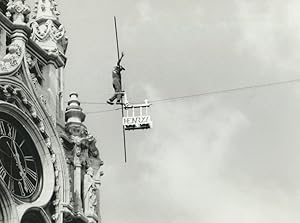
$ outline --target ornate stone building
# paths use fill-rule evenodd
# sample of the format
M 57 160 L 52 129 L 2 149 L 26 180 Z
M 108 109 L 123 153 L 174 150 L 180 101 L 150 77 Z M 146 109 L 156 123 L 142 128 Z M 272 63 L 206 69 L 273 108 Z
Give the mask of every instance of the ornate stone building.
M 43 223 L 82 222 L 93 223 L 100 222 L 100 198 L 99 194 L 100 178 L 103 174 L 101 170 L 102 162 L 95 138 L 89 133 L 84 123 L 85 117 L 76 93 L 71 93 L 65 112 L 62 98 L 63 88 L 63 75 L 66 62 L 65 54 L 68 42 L 64 27 L 59 20 L 59 14 L 55 0 L 36 0 L 34 8 L 30 9 L 24 0 L 0 0 L 0 143 L 0 223 Z

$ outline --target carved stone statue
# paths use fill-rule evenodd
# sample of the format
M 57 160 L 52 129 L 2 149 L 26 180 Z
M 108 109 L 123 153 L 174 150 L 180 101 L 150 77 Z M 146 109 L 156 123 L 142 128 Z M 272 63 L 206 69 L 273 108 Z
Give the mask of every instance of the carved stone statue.
M 96 206 L 97 208 L 97 186 L 94 179 L 93 178 L 93 168 L 89 167 L 87 170 L 87 172 L 84 177 L 84 212 L 87 217 L 92 217 L 97 215 Z

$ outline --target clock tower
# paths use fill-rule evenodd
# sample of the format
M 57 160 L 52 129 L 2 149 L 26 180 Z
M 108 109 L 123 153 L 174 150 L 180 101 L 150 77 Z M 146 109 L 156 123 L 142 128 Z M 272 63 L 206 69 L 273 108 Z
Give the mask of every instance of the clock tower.
M 29 223 L 33 222 L 46 223 L 62 223 L 66 222 L 75 223 L 97 223 L 101 221 L 100 214 L 100 179 L 103 174 L 101 170 L 103 163 L 100 157 L 100 152 L 97 146 L 95 137 L 90 134 L 84 123 L 85 115 L 80 105 L 77 93 L 71 93 L 66 109 L 63 103 L 63 75 L 66 62 L 65 54 L 68 42 L 65 29 L 59 20 L 56 0 L 36 0 L 32 11 L 24 0 L 1 0 L 0 5 L 0 223 Z

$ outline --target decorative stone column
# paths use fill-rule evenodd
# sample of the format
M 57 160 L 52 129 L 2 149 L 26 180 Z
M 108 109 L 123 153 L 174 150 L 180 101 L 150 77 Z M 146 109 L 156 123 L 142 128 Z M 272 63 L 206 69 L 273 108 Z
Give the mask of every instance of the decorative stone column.
M 71 93 L 70 98 L 68 102 L 68 106 L 66 109 L 65 117 L 66 125 L 66 131 L 69 133 L 71 138 L 75 145 L 73 150 L 74 154 L 74 161 L 73 159 L 74 167 L 74 195 L 74 210 L 76 214 L 83 214 L 81 193 L 82 189 L 81 187 L 82 177 L 82 162 L 81 158 L 82 148 L 81 150 L 82 142 L 82 132 L 86 131 L 86 128 L 83 123 L 85 119 L 85 115 L 82 110 L 80 106 L 80 102 L 78 100 L 78 93 Z
M 42 49 L 46 51 L 49 56 L 53 58 L 57 58 L 60 60 L 64 60 L 67 47 L 68 43 L 68 39 L 66 36 L 66 32 L 64 27 L 59 20 L 59 16 L 60 14 L 57 9 L 57 2 L 54 0 L 36 0 L 35 3 L 32 15 L 32 20 L 30 24 L 32 31 L 31 39 L 39 45 Z M 58 69 L 54 64 L 49 63 L 42 68 L 42 71 L 45 85 L 43 86 L 46 90 L 46 98 L 50 109 L 47 109 L 50 116 L 55 124 L 57 120 L 61 118 L 62 114 L 62 108 L 61 104 L 63 81 L 63 68 Z
M 71 93 L 65 115 L 66 126 L 65 127 L 70 139 L 74 144 L 74 148 L 69 150 L 73 152 L 72 156 L 74 165 L 73 184 L 74 192 L 73 191 L 74 202 L 74 212 L 77 217 L 82 216 L 87 219 L 87 222 L 92 223 L 100 223 L 100 179 L 103 174 L 100 167 L 104 164 L 100 157 L 100 152 L 96 145 L 96 139 L 88 132 L 86 127 L 83 123 L 85 119 L 85 115 L 83 112 L 79 102 L 77 93 Z
M 81 190 L 82 192 L 81 183 L 81 173 L 82 167 L 80 158 L 81 150 L 80 145 L 77 145 L 76 143 L 75 147 L 74 166 L 75 166 L 74 175 L 74 210 L 76 214 L 82 214 L 83 212 L 82 205 Z

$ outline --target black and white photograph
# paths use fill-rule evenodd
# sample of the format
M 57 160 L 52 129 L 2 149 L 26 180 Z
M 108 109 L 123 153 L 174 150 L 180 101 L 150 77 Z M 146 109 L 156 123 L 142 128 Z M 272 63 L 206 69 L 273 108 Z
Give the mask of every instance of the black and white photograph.
M 0 0 L 0 223 L 256 223 L 300 223 L 300 2 L 295 0 L 185 0 L 84 0 Z

